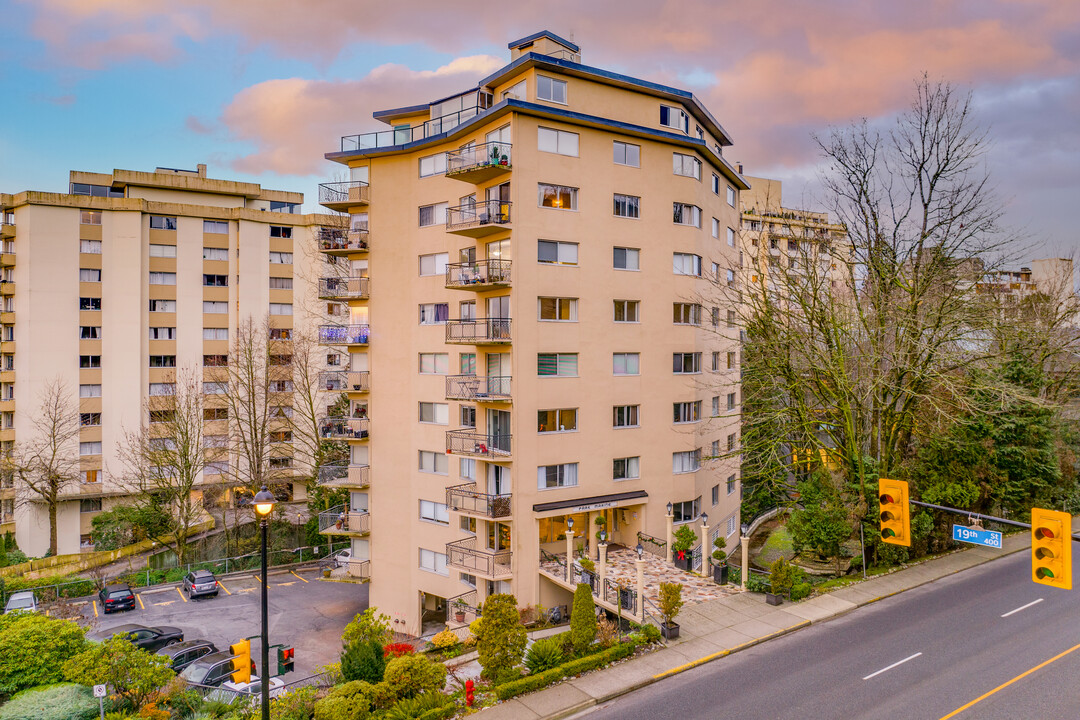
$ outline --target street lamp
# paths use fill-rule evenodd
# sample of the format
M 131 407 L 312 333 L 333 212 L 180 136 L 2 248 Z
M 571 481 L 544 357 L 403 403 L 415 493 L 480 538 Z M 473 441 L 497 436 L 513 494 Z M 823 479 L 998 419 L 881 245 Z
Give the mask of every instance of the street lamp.
M 567 527 L 568 530 L 572 530 L 574 525 L 574 521 L 572 517 L 568 516 L 566 521 Z
M 666 506 L 666 512 L 668 516 L 672 516 L 673 512 L 673 506 L 671 502 L 668 502 Z
M 702 512 L 700 516 L 702 525 L 708 526 L 708 517 L 707 513 L 703 512 Z
M 267 594 L 268 584 L 268 561 L 267 552 L 268 530 L 268 518 L 274 507 L 275 497 L 264 484 L 259 492 L 255 495 L 253 500 L 255 512 L 261 527 L 261 646 L 261 714 L 262 720 L 269 720 L 269 649 L 268 626 L 268 598 Z
M 639 542 L 635 549 L 637 553 L 639 560 L 643 559 L 644 549 L 643 544 Z
M 607 538 L 607 533 L 604 529 L 599 532 L 599 540 L 601 543 L 605 543 Z

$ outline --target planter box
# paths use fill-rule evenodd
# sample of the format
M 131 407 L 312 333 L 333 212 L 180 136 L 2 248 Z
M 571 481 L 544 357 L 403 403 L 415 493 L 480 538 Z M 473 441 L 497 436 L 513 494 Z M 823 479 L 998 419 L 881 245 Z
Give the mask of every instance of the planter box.
M 455 621 L 459 623 L 464 623 L 466 615 L 464 611 L 455 611 Z
M 679 637 L 680 630 L 680 626 L 676 623 L 667 624 L 661 623 L 660 629 L 662 637 L 667 640 L 672 640 Z
M 777 606 L 782 604 L 783 600 L 783 595 L 777 594 L 767 592 L 765 595 L 767 603 L 771 605 Z
M 690 553 L 686 552 L 681 560 L 676 552 L 673 555 L 673 562 L 676 568 L 689 572 L 691 568 L 692 559 Z
M 714 581 L 718 584 L 723 585 L 728 583 L 728 567 L 726 564 L 721 566 L 713 565 L 712 568 L 712 574 Z

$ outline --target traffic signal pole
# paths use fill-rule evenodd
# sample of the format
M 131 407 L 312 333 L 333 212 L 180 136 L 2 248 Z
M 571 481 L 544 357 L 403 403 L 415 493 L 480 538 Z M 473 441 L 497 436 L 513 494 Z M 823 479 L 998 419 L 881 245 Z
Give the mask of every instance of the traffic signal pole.
M 1030 524 L 989 515 L 972 512 L 955 508 L 917 501 L 908 499 L 909 504 L 964 516 L 970 519 L 986 520 L 1020 528 L 1031 529 L 1033 525 Z M 1071 534 L 1071 539 L 1076 542 L 1080 542 L 1080 534 Z

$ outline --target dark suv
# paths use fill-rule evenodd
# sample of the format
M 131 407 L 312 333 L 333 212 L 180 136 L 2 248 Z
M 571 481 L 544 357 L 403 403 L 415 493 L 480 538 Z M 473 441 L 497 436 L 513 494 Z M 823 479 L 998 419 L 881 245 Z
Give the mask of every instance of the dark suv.
M 220 686 L 223 682 L 231 680 L 233 656 L 227 652 L 220 652 L 204 656 L 194 661 L 183 670 L 180 675 L 184 680 L 191 684 L 214 687 Z M 255 663 L 251 662 L 251 673 L 255 674 Z
M 208 570 L 196 570 L 187 574 L 183 581 L 183 590 L 193 599 L 197 597 L 208 596 L 216 597 L 219 592 L 219 586 L 213 573 Z
M 158 650 L 156 654 L 164 656 L 170 659 L 170 668 L 179 673 L 194 662 L 206 656 L 217 652 L 217 648 L 212 642 L 204 640 L 189 640 L 169 645 Z
M 135 597 L 128 584 L 124 583 L 119 583 L 105 586 L 98 594 L 98 598 L 105 614 L 120 610 L 130 610 L 135 608 L 136 602 Z

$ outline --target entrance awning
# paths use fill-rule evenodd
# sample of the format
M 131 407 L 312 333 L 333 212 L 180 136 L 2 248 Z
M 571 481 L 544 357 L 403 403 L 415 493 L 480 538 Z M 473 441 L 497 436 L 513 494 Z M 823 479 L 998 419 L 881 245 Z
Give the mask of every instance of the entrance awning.
M 639 504 L 641 500 L 647 499 L 648 495 L 644 490 L 571 499 L 545 503 L 533 504 L 533 513 L 561 512 L 559 514 L 573 514 Z

